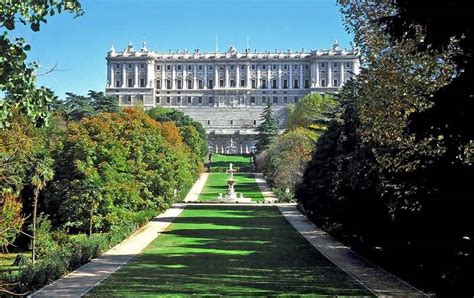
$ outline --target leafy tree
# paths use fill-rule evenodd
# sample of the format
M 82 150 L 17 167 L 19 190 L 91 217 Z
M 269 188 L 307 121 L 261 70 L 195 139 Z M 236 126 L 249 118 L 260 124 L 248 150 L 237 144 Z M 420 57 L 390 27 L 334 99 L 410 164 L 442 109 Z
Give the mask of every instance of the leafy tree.
M 268 103 L 263 112 L 261 116 L 261 122 L 257 128 L 258 133 L 257 138 L 257 142 L 256 146 L 257 148 L 257 152 L 261 152 L 267 149 L 270 145 L 272 141 L 279 133 L 278 122 L 272 115 L 272 108 L 271 103 Z
M 89 90 L 88 92 L 88 96 L 90 99 L 92 103 L 94 110 L 96 113 L 107 112 L 118 112 L 119 110 L 118 101 L 116 97 L 115 96 L 105 95 L 102 91 L 96 92 L 98 91 Z
M 11 194 L 7 193 L 0 196 L 0 245 L 2 252 L 8 251 L 8 246 L 12 244 L 20 232 L 23 225 L 25 218 L 21 215 L 22 204 Z
M 66 117 L 70 120 L 77 121 L 85 117 L 91 116 L 95 114 L 94 104 L 91 97 L 84 96 L 75 94 L 70 92 L 66 92 L 66 98 L 64 102 L 64 109 L 66 112 Z
M 48 22 L 46 17 L 65 11 L 73 13 L 77 16 L 82 14 L 81 5 L 75 0 L 66 0 L 60 1 L 56 0 L 48 1 L 37 0 L 21 1 L 7 0 L 0 2 L 0 27 L 7 30 L 0 35 L 0 94 L 6 94 L 9 96 L 0 97 L 0 129 L 10 126 L 14 110 L 18 111 L 27 115 L 35 125 L 41 125 L 48 122 L 49 115 L 48 104 L 54 97 L 52 91 L 44 87 L 36 88 L 35 83 L 35 76 L 34 72 L 37 67 L 36 63 L 26 64 L 27 54 L 31 47 L 27 44 L 23 38 L 9 36 L 9 32 L 13 31 L 19 23 L 23 25 L 27 25 L 35 32 L 40 30 L 40 24 Z
M 336 102 L 330 94 L 310 93 L 302 98 L 299 102 L 290 107 L 290 112 L 287 119 L 287 130 L 293 130 L 300 127 L 309 128 L 319 132 L 323 131 L 332 117 L 332 113 L 336 106 Z
M 32 162 L 31 167 L 32 171 L 31 176 L 31 183 L 33 187 L 33 203 L 32 201 L 33 209 L 32 234 L 32 261 L 34 265 L 36 258 L 36 233 L 37 221 L 38 199 L 41 190 L 42 190 L 46 187 L 46 183 L 53 179 L 54 173 L 52 169 L 53 164 L 53 160 L 49 156 L 49 152 L 45 150 L 42 150 L 35 156 Z
M 205 130 L 200 123 L 194 120 L 189 116 L 178 110 L 162 107 L 157 107 L 147 111 L 147 114 L 152 118 L 159 122 L 174 122 L 178 127 L 193 126 L 198 133 L 199 133 L 200 137 L 203 142 L 196 143 L 193 145 L 198 145 L 201 147 L 193 149 L 199 151 L 201 158 L 205 158 L 208 154 L 207 139 L 207 135 Z

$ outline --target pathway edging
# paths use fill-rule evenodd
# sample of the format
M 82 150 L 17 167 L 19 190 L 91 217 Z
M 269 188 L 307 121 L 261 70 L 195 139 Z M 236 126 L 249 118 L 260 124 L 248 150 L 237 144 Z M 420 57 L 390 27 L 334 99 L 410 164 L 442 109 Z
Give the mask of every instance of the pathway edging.
M 195 202 L 199 199 L 199 195 L 201 192 L 203 188 L 206 183 L 208 176 L 209 178 L 209 173 L 202 173 L 194 184 L 193 186 L 184 199 L 184 202 Z
M 264 197 L 265 202 L 273 203 L 278 200 L 277 199 L 277 198 L 271 190 L 272 189 L 268 186 L 266 181 L 262 173 L 254 173 L 254 176 L 257 184 L 261 192 Z
M 334 238 L 316 226 L 303 215 L 299 211 L 296 206 L 287 205 L 283 206 L 278 206 L 279 210 L 292 226 L 320 252 L 333 263 L 352 277 L 377 296 L 427 296 L 426 294 L 397 277 L 365 259 L 357 254 L 348 247 L 335 240 Z

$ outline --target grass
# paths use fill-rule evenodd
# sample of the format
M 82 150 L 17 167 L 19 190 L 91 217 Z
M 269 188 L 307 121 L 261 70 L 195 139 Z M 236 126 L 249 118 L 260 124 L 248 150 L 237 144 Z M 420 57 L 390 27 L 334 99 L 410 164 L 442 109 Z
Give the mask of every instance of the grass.
M 245 166 L 252 166 L 250 156 L 236 155 L 229 155 L 213 154 L 212 156 L 212 160 L 211 167 L 228 167 L 230 162 L 231 163 L 232 163 L 234 167 L 238 167 L 239 168 Z
M 160 295 L 185 296 L 194 294 L 199 295 L 329 295 L 371 295 L 361 285 L 330 262 L 305 240 L 281 215 L 275 206 L 188 206 L 174 222 L 140 254 L 87 294 L 91 296 L 127 296 Z
M 199 196 L 198 201 L 209 201 L 217 198 L 219 193 L 224 194 L 227 192 L 227 184 L 228 174 L 224 173 L 210 173 L 206 182 Z M 250 198 L 254 201 L 263 201 L 264 198 L 256 182 L 253 174 L 249 174 L 235 173 L 234 176 L 235 183 L 234 188 L 236 193 L 240 196 L 240 193 L 243 193 L 244 197 Z

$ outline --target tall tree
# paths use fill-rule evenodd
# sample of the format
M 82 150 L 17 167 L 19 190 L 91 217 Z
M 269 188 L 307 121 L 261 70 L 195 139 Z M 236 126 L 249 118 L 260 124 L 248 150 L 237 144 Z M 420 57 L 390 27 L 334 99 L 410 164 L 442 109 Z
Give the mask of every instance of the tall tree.
M 89 90 L 88 92 L 88 96 L 90 100 L 92 103 L 94 110 L 96 113 L 105 112 L 118 112 L 119 110 L 118 99 L 114 96 L 106 95 L 101 91 L 97 91 Z
M 0 36 L 0 129 L 10 126 L 14 108 L 15 109 L 27 115 L 35 125 L 41 125 L 47 122 L 49 117 L 48 103 L 53 99 L 53 92 L 45 87 L 36 88 L 35 83 L 35 70 L 39 66 L 35 63 L 27 63 L 27 53 L 31 48 L 23 38 L 15 37 L 11 37 L 8 33 L 15 30 L 18 24 L 26 25 L 30 27 L 32 31 L 36 32 L 40 30 L 40 25 L 47 22 L 46 17 L 65 11 L 73 13 L 77 16 L 82 14 L 81 6 L 77 0 L 53 0 L 49 1 L 39 0 L 18 1 L 14 0 L 5 0 L 0 2 L 0 28 L 6 29 Z M 9 94 L 2 98 L 1 94 Z
M 257 128 L 258 133 L 257 138 L 257 142 L 256 146 L 257 148 L 257 152 L 261 152 L 267 149 L 270 145 L 273 139 L 277 136 L 279 132 L 278 121 L 273 117 L 273 113 L 271 103 L 268 103 L 263 112 L 261 116 L 261 122 Z

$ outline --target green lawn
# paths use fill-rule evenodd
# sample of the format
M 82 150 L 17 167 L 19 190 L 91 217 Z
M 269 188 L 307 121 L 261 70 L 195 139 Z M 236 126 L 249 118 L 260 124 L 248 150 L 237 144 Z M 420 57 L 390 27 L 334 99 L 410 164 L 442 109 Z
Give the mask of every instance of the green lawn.
M 224 194 L 227 192 L 227 184 L 228 174 L 224 173 L 210 173 L 205 185 L 200 194 L 198 200 L 201 201 L 209 201 L 217 198 L 219 193 Z M 264 198 L 256 182 L 253 174 L 247 174 L 236 173 L 234 176 L 235 183 L 234 188 L 239 197 L 242 192 L 246 198 L 250 198 L 254 201 L 263 201 Z
M 247 166 L 251 166 L 251 160 L 250 156 L 233 155 L 229 155 L 213 154 L 212 156 L 212 160 L 211 167 L 228 167 L 230 162 L 231 163 L 232 163 L 234 167 L 241 168 L 239 167 Z
M 302 295 L 371 295 L 361 285 L 331 263 L 306 241 L 281 215 L 275 206 L 204 206 L 194 205 L 186 207 L 181 216 L 175 219 L 173 223 L 140 254 L 87 294 L 91 296 L 122 296 L 195 295 Z

